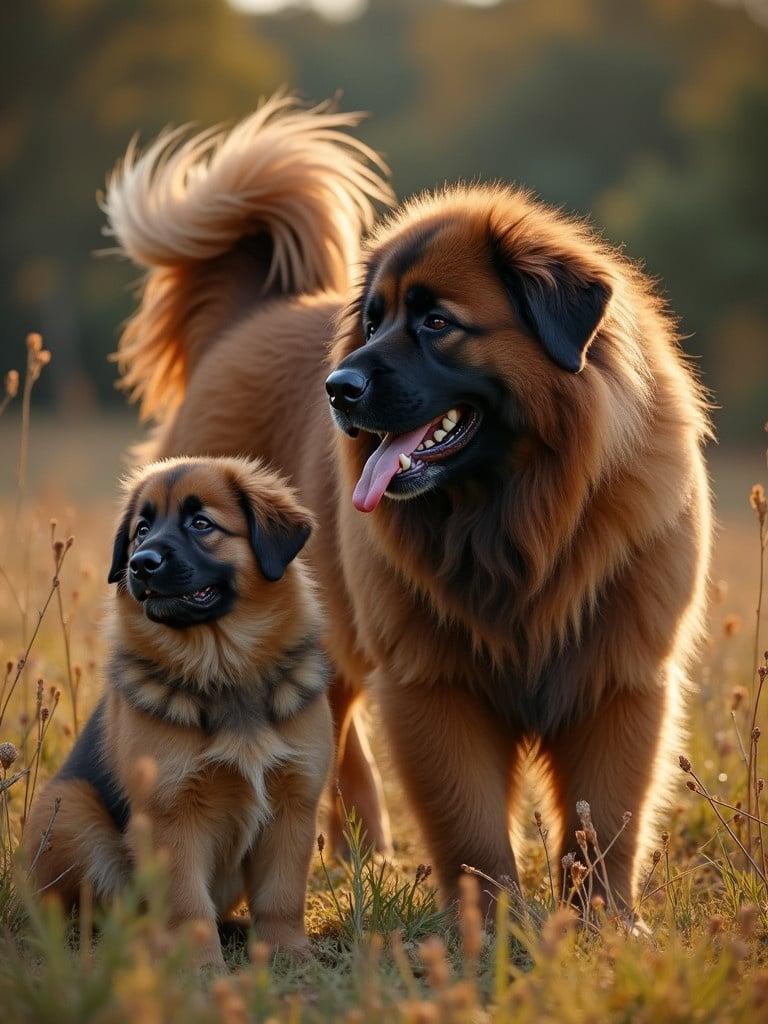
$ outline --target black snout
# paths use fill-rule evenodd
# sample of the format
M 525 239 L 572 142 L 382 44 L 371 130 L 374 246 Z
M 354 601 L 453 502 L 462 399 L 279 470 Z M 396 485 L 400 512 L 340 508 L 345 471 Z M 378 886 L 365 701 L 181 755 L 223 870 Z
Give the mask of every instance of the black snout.
M 369 385 L 369 379 L 358 372 L 350 369 L 337 369 L 330 374 L 325 383 L 325 387 L 329 397 L 330 403 L 334 408 L 343 411 L 349 411 L 362 397 Z
M 146 580 L 159 570 L 163 564 L 164 560 L 163 556 L 158 552 L 151 549 L 141 551 L 137 551 L 131 558 L 129 564 L 131 573 L 142 580 Z

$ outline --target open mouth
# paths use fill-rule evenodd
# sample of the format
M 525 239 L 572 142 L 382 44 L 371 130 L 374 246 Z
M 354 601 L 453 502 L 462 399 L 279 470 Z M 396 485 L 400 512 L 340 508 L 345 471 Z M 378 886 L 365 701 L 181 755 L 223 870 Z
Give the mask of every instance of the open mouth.
M 353 504 L 359 511 L 369 512 L 376 508 L 384 494 L 392 488 L 393 497 L 400 493 L 419 493 L 419 480 L 432 464 L 446 460 L 465 448 L 477 431 L 481 418 L 479 411 L 471 406 L 462 404 L 445 412 L 427 424 L 407 433 L 400 434 L 388 433 L 383 435 L 380 444 L 367 461 L 353 494 Z
M 218 587 L 209 585 L 195 591 L 182 594 L 170 594 L 157 592 L 147 588 L 143 596 L 144 601 L 161 602 L 182 601 L 197 607 L 206 607 L 214 603 L 221 593 Z

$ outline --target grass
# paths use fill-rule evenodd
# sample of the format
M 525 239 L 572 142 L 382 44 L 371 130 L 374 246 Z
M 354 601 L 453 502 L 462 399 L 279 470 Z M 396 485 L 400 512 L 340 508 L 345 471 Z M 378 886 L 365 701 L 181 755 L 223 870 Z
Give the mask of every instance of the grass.
M 569 865 L 561 891 L 550 859 L 547 824 L 530 794 L 520 888 L 469 870 L 459 907 L 439 908 L 422 843 L 390 769 L 385 780 L 395 830 L 396 860 L 387 864 L 374 855 L 352 810 L 346 823 L 350 857 L 344 864 L 332 859 L 321 833 L 310 879 L 307 922 L 315 956 L 305 963 L 295 963 L 251 940 L 245 920 L 223 930 L 229 974 L 217 977 L 186 970 L 187 954 L 200 937 L 194 926 L 173 935 L 168 927 L 165 864 L 148 840 L 130 888 L 114 907 L 98 908 L 84 891 L 79 914 L 70 918 L 56 904 L 33 893 L 15 854 L 31 798 L 64 757 L 100 690 L 103 653 L 99 629 L 113 512 L 110 499 L 118 451 L 126 446 L 125 424 L 65 432 L 30 413 L 32 387 L 48 361 L 39 338 L 31 338 L 26 371 L 7 383 L 0 450 L 8 478 L 0 483 L 0 1004 L 5 1021 L 56 1022 L 282 1022 L 347 1021 L 632 1022 L 750 1022 L 768 1018 L 768 850 L 764 696 L 767 597 L 762 598 L 768 508 L 763 492 L 744 483 L 765 472 L 764 453 L 750 461 L 747 478 L 738 457 L 715 460 L 719 507 L 724 520 L 716 552 L 710 635 L 698 669 L 689 743 L 671 770 L 679 780 L 678 796 L 650 859 L 639 905 L 648 933 L 632 934 L 611 907 L 591 898 L 592 881 L 603 876 L 602 855 L 613 837 L 592 835 L 589 805 L 579 807 L 583 824 L 572 845 L 582 859 Z M 494 927 L 484 927 L 477 904 L 478 884 L 494 895 Z

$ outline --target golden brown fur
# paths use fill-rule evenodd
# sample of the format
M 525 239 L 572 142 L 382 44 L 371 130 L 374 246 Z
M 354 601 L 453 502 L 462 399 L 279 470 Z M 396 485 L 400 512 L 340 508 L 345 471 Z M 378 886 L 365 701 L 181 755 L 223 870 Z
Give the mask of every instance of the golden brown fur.
M 124 529 L 134 538 L 142 507 L 149 506 L 172 519 L 192 494 L 218 526 L 203 542 L 205 557 L 233 569 L 234 604 L 220 618 L 176 629 L 150 619 L 123 580 L 124 567 L 107 618 L 109 684 L 73 755 L 36 801 L 25 832 L 37 886 L 72 903 L 86 879 L 99 899 L 111 898 L 125 883 L 136 859 L 134 817 L 140 811 L 148 818 L 154 843 L 169 852 L 171 923 L 200 919 L 211 924 L 211 946 L 201 951 L 202 960 L 222 961 L 214 921 L 246 897 L 259 936 L 269 942 L 301 950 L 305 945 L 303 914 L 307 873 L 314 841 L 317 805 L 326 782 L 332 754 L 330 715 L 326 695 L 327 669 L 319 645 L 321 623 L 314 588 L 300 560 L 290 562 L 277 582 L 268 581 L 260 570 L 249 529 L 251 515 L 259 531 L 308 523 L 308 515 L 276 475 L 245 459 L 174 459 L 148 466 L 129 479 L 116 552 Z M 43 853 L 37 853 L 57 796 L 62 802 Z M 151 758 L 155 777 L 147 787 L 146 761 Z M 139 541 L 131 539 L 124 557 L 138 550 Z
M 559 855 L 574 847 L 575 801 L 586 798 L 604 844 L 619 831 L 625 810 L 633 815 L 608 857 L 612 885 L 627 909 L 633 905 L 636 883 L 679 741 L 687 668 L 700 634 L 710 528 L 709 490 L 700 448 L 708 430 L 701 394 L 679 350 L 673 325 L 645 277 L 586 228 L 509 187 L 452 188 L 411 202 L 378 231 L 368 248 L 359 286 L 347 292 L 319 291 L 256 307 L 243 318 L 221 318 L 184 389 L 177 389 L 157 442 L 160 453 L 250 451 L 265 456 L 289 476 L 322 525 L 309 548 L 330 611 L 327 645 L 337 671 L 333 699 L 343 750 L 351 698 L 367 675 L 378 694 L 393 754 L 427 837 L 440 882 L 450 894 L 464 861 L 492 875 L 515 874 L 508 827 L 525 759 L 535 758 L 549 784 L 558 813 Z M 494 383 L 499 435 L 507 439 L 495 465 L 410 501 L 385 500 L 367 516 L 353 509 L 350 494 L 373 447 L 370 433 L 351 438 L 334 431 L 322 386 L 328 371 L 362 348 L 365 297 L 375 290 L 384 295 L 396 329 L 402 297 L 413 284 L 427 287 L 456 318 L 475 324 L 478 335 L 434 341 L 436 356 Z M 562 307 L 590 291 L 600 298 L 598 315 L 571 371 L 556 364 L 523 312 L 516 285 Z M 358 731 L 349 764 L 339 766 L 349 805 L 360 801 L 376 839 L 386 838 L 385 826 L 377 825 L 375 784 Z M 154 330 L 138 313 L 131 344 Z
M 325 105 L 306 112 L 288 97 L 274 97 L 236 129 L 237 137 L 204 133 L 181 149 L 178 159 L 168 158 L 179 138 L 166 135 L 141 156 L 132 147 L 111 178 L 105 204 L 109 227 L 123 252 L 148 272 L 139 307 L 121 339 L 119 357 L 125 387 L 141 402 L 142 414 L 160 423 L 155 439 L 143 448 L 144 457 L 190 454 L 227 455 L 252 452 L 272 436 L 285 471 L 297 477 L 302 435 L 311 430 L 331 458 L 325 401 L 317 380 L 338 312 L 358 261 L 360 233 L 373 223 L 373 201 L 389 202 L 392 197 L 374 153 L 342 130 L 359 122 L 359 115 L 329 112 Z M 356 709 L 367 664 L 360 651 L 349 645 L 347 631 L 332 624 L 328 641 L 337 673 L 329 692 L 337 731 L 337 773 L 348 805 L 357 807 L 379 849 L 390 849 L 389 830 L 378 777 Z M 324 474 L 317 474 L 314 492 L 305 499 L 324 517 L 320 540 L 309 540 L 327 575 L 334 572 L 333 493 Z M 301 416 L 277 414 L 274 405 L 256 402 L 266 379 L 285 384 L 301 396 Z M 232 333 L 224 367 L 210 354 L 231 326 L 268 311 L 269 315 L 255 352 L 248 336 Z M 348 622 L 353 614 L 342 592 L 324 594 L 331 624 Z M 195 391 L 204 406 L 198 422 L 186 421 L 186 405 L 172 415 L 184 396 Z M 213 378 L 226 401 L 207 402 L 206 381 Z M 335 843 L 341 842 L 341 823 L 337 812 L 332 829 Z M 293 351 L 296 344 L 306 347 L 304 357 Z

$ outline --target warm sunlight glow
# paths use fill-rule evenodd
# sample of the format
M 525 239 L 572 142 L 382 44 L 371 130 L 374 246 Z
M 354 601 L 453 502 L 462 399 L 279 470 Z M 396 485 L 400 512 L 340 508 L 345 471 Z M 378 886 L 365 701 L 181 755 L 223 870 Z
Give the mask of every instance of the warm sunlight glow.
M 302 0 L 258 0 L 230 0 L 231 5 L 248 13 L 269 14 L 291 7 L 303 7 L 312 9 L 325 17 L 337 20 L 343 20 L 352 19 L 362 13 L 367 5 L 365 0 Z
M 367 0 L 229 0 L 232 6 L 245 12 L 259 14 L 270 14 L 290 8 L 306 8 L 311 9 L 327 18 L 340 21 L 353 19 L 361 14 L 367 6 Z M 501 0 L 452 0 L 452 2 L 478 7 L 489 7 L 497 5 Z

